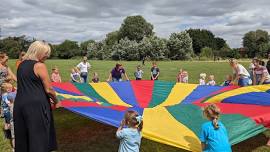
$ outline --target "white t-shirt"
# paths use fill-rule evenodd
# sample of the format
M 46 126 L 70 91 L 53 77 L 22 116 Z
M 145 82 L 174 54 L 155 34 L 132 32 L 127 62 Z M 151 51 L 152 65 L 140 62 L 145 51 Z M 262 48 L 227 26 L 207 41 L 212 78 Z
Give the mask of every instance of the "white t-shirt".
M 85 62 L 80 62 L 77 66 L 80 70 L 80 72 L 88 72 L 88 68 L 92 67 L 91 66 L 88 62 L 84 63 Z
M 205 85 L 205 80 L 203 79 L 199 79 L 199 85 Z
M 237 67 L 238 73 L 236 73 L 236 72 L 233 68 L 233 73 L 236 74 L 240 75 L 242 77 L 247 77 L 245 78 L 250 77 L 250 75 L 248 71 L 240 64 L 238 64 Z
M 215 86 L 216 84 L 217 83 L 213 80 L 211 80 L 206 84 L 208 85 Z
M 184 78 L 183 76 L 182 83 L 188 83 L 188 76 L 185 76 Z

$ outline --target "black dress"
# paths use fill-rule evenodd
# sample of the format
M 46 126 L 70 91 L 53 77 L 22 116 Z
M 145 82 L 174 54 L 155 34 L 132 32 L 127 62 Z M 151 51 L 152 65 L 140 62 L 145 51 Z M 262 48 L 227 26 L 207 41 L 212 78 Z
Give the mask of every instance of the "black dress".
M 34 65 L 38 62 L 33 60 L 24 60 L 20 65 L 17 71 L 17 85 L 18 89 L 14 104 L 14 117 L 15 139 L 15 152 L 47 152 L 52 151 L 57 149 L 56 137 L 55 133 L 54 122 L 52 114 L 51 107 L 49 102 L 49 98 L 44 89 L 42 81 L 39 77 L 35 75 L 34 70 Z

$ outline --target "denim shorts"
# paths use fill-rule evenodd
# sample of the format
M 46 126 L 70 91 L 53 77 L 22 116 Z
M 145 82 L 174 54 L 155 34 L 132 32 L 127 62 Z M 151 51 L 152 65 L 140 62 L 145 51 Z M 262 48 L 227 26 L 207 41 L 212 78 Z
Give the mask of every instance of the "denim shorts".
M 242 87 L 250 85 L 250 78 L 239 78 L 238 83 L 238 85 Z
M 112 81 L 115 82 L 121 82 L 122 81 L 121 77 L 120 79 L 114 78 L 112 78 Z

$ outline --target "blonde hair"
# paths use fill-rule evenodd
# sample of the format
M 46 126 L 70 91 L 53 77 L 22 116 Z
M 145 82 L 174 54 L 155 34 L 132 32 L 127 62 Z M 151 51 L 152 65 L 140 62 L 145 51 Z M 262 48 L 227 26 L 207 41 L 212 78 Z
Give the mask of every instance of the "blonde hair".
M 50 56 L 51 50 L 50 46 L 49 45 L 49 44 L 44 41 L 36 41 L 32 43 L 28 49 L 28 50 L 25 55 L 24 54 L 23 60 L 38 60 L 38 56 L 39 57 L 41 53 L 45 52 L 49 54 L 47 55 Z
M 200 76 L 200 78 L 206 78 L 206 73 L 201 73 Z
M 126 112 L 124 117 L 125 123 L 128 127 L 137 127 L 138 131 L 141 131 L 143 127 L 143 121 L 140 119 L 142 119 L 136 111 L 130 110 Z
M 2 82 L 1 89 L 2 93 L 8 92 L 7 91 L 9 87 L 12 88 L 13 87 L 11 83 L 4 82 L 3 84 Z
M 214 79 L 215 78 L 214 75 L 209 75 L 210 80 L 211 79 Z
M 229 58 L 229 63 L 232 64 L 237 64 L 238 62 L 236 59 L 232 58 L 230 60 Z
M 219 129 L 218 118 L 219 120 L 220 114 L 220 109 L 214 104 L 211 104 L 207 105 L 205 108 L 204 106 L 203 112 L 204 116 L 211 120 L 215 129 Z
M 96 72 L 94 72 L 93 75 L 94 76 L 98 77 L 98 73 Z

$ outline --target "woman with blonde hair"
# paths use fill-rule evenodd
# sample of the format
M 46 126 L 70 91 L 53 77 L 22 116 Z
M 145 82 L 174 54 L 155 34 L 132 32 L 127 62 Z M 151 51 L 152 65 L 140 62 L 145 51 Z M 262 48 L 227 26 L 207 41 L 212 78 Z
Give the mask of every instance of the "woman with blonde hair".
M 26 152 L 44 152 L 53 151 L 57 149 L 56 137 L 55 133 L 54 122 L 50 103 L 56 105 L 56 107 L 60 106 L 56 97 L 56 94 L 51 85 L 50 79 L 46 65 L 45 66 L 44 61 L 50 56 L 51 50 L 50 46 L 44 41 L 34 41 L 30 46 L 26 54 L 25 54 L 23 62 L 20 65 L 18 69 L 17 74 L 18 79 L 17 84 L 18 87 L 17 94 L 14 104 L 14 112 L 15 146 L 15 151 Z
M 233 70 L 233 79 L 232 81 L 237 83 L 239 86 L 244 87 L 242 86 L 247 86 L 253 83 L 251 82 L 253 81 L 251 81 L 249 72 L 245 69 L 243 65 L 239 64 L 236 59 L 231 59 L 230 58 L 229 63 Z

